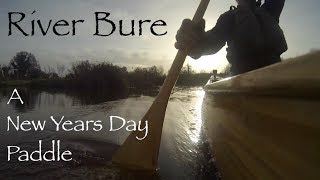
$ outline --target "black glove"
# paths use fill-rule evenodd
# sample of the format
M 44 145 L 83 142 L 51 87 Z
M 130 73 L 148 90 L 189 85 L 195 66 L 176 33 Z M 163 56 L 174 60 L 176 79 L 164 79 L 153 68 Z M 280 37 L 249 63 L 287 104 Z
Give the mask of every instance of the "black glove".
M 188 48 L 190 51 L 190 52 L 194 49 L 198 49 L 201 44 L 203 40 L 205 33 L 205 20 L 203 19 L 198 23 L 197 24 L 192 21 L 189 19 L 184 19 L 180 28 L 177 33 L 176 38 L 175 48 L 178 49 L 184 49 Z

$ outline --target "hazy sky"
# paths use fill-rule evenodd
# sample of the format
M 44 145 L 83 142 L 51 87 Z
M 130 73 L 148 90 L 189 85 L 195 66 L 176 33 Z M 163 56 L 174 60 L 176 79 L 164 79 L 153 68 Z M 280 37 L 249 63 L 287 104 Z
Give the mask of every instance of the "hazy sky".
M 0 64 L 7 64 L 17 51 L 28 51 L 34 54 L 43 68 L 49 65 L 55 68 L 57 64 L 64 64 L 68 67 L 74 62 L 78 60 L 107 61 L 120 65 L 126 66 L 130 68 L 140 66 L 162 65 L 165 69 L 169 68 L 176 52 L 173 45 L 175 41 L 174 37 L 178 28 L 184 18 L 191 18 L 199 2 L 199 0 L 120 0 L 54 0 L 0 0 Z M 293 57 L 310 51 L 310 49 L 320 49 L 320 39 L 318 33 L 320 27 L 319 14 L 320 0 L 314 0 L 303 1 L 299 0 L 287 0 L 280 21 L 281 26 L 284 31 L 288 43 L 289 49 L 283 56 L 285 58 Z M 129 37 L 122 37 L 117 34 L 118 30 L 112 35 L 108 37 L 99 37 L 93 36 L 95 29 L 95 19 L 94 12 L 101 11 L 112 13 L 108 18 L 117 23 L 121 18 L 126 22 L 124 26 L 130 25 L 130 20 L 136 20 L 136 21 L 149 19 L 153 21 L 161 19 L 167 23 L 167 27 L 162 28 L 158 28 L 158 32 L 167 31 L 167 35 L 158 37 L 152 35 L 147 24 L 145 27 L 143 36 Z M 31 33 L 31 20 L 36 20 L 41 19 L 44 24 L 47 24 L 49 19 L 57 20 L 64 19 L 69 21 L 82 19 L 86 20 L 83 24 L 79 24 L 76 30 L 77 34 L 76 36 L 59 37 L 53 34 L 51 28 L 47 36 L 39 36 L 25 37 L 13 27 L 13 36 L 8 36 L 9 27 L 8 12 L 16 12 L 24 12 L 26 15 L 22 28 L 27 32 Z M 222 70 L 227 63 L 225 56 L 225 48 L 215 55 L 203 57 L 196 61 L 188 58 L 186 62 L 190 64 L 198 71 L 204 70 L 209 71 L 213 69 Z M 231 5 L 235 5 L 235 0 L 212 0 L 205 16 L 207 30 L 211 29 L 214 25 L 219 15 L 228 10 Z M 101 31 L 107 31 L 107 26 L 101 26 Z M 37 11 L 32 16 L 31 13 L 35 10 Z M 39 32 L 38 28 L 35 32 Z

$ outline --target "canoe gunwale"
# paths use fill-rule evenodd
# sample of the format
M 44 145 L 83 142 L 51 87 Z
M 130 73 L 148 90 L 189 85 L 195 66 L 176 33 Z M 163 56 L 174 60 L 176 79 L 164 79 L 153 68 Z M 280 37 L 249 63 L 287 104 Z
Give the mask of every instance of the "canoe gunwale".
M 284 97 L 286 96 L 298 98 L 300 97 L 303 98 L 320 98 L 320 73 L 319 69 L 320 65 L 320 61 L 317 59 L 311 59 L 309 60 L 292 60 L 286 61 L 269 66 L 256 70 L 225 79 L 212 83 L 211 84 L 210 79 L 203 89 L 208 93 L 219 94 L 223 93 L 227 94 L 231 94 L 238 93 L 242 94 L 265 95 L 280 96 Z

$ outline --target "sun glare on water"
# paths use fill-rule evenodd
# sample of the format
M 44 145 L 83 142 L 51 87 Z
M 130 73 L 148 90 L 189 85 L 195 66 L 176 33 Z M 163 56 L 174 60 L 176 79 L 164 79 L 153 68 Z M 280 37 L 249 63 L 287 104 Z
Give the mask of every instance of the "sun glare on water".
M 205 93 L 205 91 L 201 89 L 202 90 L 197 90 L 195 93 L 197 97 L 195 108 L 195 116 L 194 121 L 195 125 L 194 128 L 194 132 L 190 137 L 191 141 L 197 144 L 200 139 L 201 129 L 203 123 L 202 120 L 202 114 L 201 116 L 202 110 L 202 104 Z

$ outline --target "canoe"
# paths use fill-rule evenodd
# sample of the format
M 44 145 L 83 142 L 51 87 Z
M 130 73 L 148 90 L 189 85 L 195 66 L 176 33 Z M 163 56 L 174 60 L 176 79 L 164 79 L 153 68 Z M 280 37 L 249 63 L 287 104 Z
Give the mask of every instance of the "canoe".
M 204 129 L 217 167 L 223 179 L 267 179 L 320 179 L 320 64 L 320 52 L 305 55 L 299 58 L 284 61 L 264 68 L 212 83 L 209 81 L 204 88 L 206 93 L 202 105 L 202 116 L 204 123 Z

